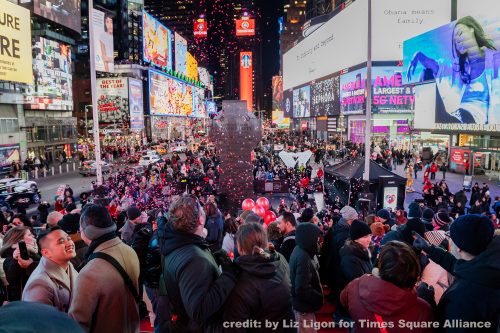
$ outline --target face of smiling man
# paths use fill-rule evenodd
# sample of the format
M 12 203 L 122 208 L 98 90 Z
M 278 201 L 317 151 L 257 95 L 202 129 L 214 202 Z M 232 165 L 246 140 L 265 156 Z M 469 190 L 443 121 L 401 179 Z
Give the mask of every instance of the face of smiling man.
M 69 235 L 61 229 L 50 232 L 47 236 L 40 240 L 41 252 L 43 256 L 59 265 L 64 268 L 67 268 L 69 262 L 76 256 L 75 247 L 74 243 Z

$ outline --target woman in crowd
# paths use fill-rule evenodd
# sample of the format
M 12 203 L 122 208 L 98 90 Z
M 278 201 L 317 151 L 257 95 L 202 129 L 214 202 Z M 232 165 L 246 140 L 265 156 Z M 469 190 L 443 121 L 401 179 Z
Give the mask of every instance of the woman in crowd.
M 212 252 L 216 252 L 222 248 L 223 240 L 224 223 L 222 214 L 221 213 L 213 202 L 208 202 L 204 207 L 206 215 L 206 220 L 205 227 L 208 232 L 206 239 Z
M 238 229 L 238 223 L 234 218 L 230 217 L 224 220 L 224 229 L 225 233 L 223 241 L 222 248 L 224 250 L 228 253 L 234 253 L 236 241 L 235 238 L 236 233 Z

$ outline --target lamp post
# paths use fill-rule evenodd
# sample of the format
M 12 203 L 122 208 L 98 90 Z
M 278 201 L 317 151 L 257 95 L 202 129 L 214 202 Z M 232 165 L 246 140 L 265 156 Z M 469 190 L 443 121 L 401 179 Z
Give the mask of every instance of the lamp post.
M 363 177 L 363 181 L 369 181 L 370 177 L 370 166 L 371 144 L 372 114 L 371 116 L 372 108 L 372 64 L 372 0 L 368 0 L 368 32 L 367 59 L 367 66 L 366 89 L 366 114 L 365 137 L 365 161 Z

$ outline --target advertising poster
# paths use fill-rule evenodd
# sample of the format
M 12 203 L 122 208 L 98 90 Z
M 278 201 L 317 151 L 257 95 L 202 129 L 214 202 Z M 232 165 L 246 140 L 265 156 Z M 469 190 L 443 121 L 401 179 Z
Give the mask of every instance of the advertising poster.
M 168 69 L 172 69 L 172 52 L 171 47 L 172 43 L 171 39 L 172 39 L 170 30 L 168 29 L 147 12 L 143 11 L 143 61 Z
M 207 114 L 210 118 L 213 114 L 215 116 L 217 112 L 217 110 L 216 103 L 213 101 L 206 101 L 206 108 Z
M 193 87 L 190 85 L 159 72 L 149 70 L 149 96 L 150 114 L 153 115 L 176 116 L 190 116 L 193 111 Z
M 311 117 L 310 108 L 311 91 L 310 86 L 305 86 L 293 90 L 293 117 L 298 118 Z
M 417 83 L 430 80 L 435 81 L 437 88 L 435 114 L 436 129 L 440 129 L 464 131 L 478 130 L 483 131 L 500 131 L 500 77 L 498 76 L 500 65 L 500 19 L 494 10 L 494 16 L 465 16 L 451 23 L 408 40 L 404 42 L 403 77 L 405 83 Z
M 207 89 L 210 85 L 210 75 L 207 69 L 202 67 L 198 67 L 198 74 L 199 80 Z
M 414 87 L 407 86 L 403 87 L 402 71 L 402 67 L 392 66 L 394 67 L 372 67 L 372 113 L 402 113 L 414 111 L 415 100 Z
M 365 121 L 363 120 L 352 120 L 348 122 L 350 123 L 349 130 L 349 140 L 354 143 L 364 143 L 365 139 Z
M 194 103 L 193 112 L 191 116 L 197 118 L 207 118 L 207 112 L 205 102 L 205 91 L 203 88 L 193 87 L 194 99 Z
M 284 97 L 283 101 L 283 105 L 282 107 L 284 112 L 284 116 L 287 117 L 292 117 L 293 115 L 293 90 L 286 90 L 283 95 Z
M 236 36 L 254 36 L 255 34 L 255 20 L 253 19 L 246 18 L 244 19 L 237 19 L 236 22 Z
M 30 14 L 29 10 L 5 0 L 0 0 L 0 18 L 12 17 L 14 24 L 8 24 L 5 19 L 0 19 L 0 39 L 2 43 L 8 45 L 0 54 L 0 81 L 10 81 L 31 84 L 33 83 L 32 61 L 31 40 L 31 27 Z
M 340 76 L 334 76 L 327 78 L 320 81 L 315 81 L 311 86 L 311 107 L 313 116 L 332 116 L 340 114 L 340 98 L 339 94 L 340 86 Z
M 25 96 L 26 109 L 41 110 L 73 110 L 72 82 L 71 65 L 71 46 L 46 39 L 42 37 L 34 37 L 33 53 L 35 56 L 33 59 L 33 64 L 34 84 L 28 86 Z
M 161 139 L 165 140 L 168 139 L 168 132 L 169 124 L 166 118 L 164 117 L 151 117 L 152 126 L 151 124 L 152 135 L 154 138 Z
M 175 42 L 175 71 L 181 73 L 185 75 L 187 75 L 187 66 L 186 62 L 187 52 L 187 40 L 181 36 L 181 35 L 176 32 L 174 36 Z
M 252 51 L 248 52 L 240 52 L 240 100 L 245 100 L 247 103 L 247 110 L 252 112 L 253 108 L 253 66 Z
M 81 32 L 81 12 L 80 8 L 81 0 L 66 0 L 62 1 L 46 0 L 34 0 L 33 5 L 33 9 L 34 13 L 71 29 L 79 33 Z
M 11 171 L 11 166 L 13 162 L 20 161 L 20 146 L 18 145 L 0 145 L 0 174 L 7 173 Z
M 341 113 L 345 115 L 354 114 L 364 114 L 366 103 L 365 97 L 366 89 L 366 79 L 367 71 L 365 67 L 361 69 L 357 70 L 341 75 L 340 80 Z
M 386 208 L 390 208 L 394 211 L 397 207 L 398 188 L 396 187 L 384 187 L 384 191 L 383 208 L 388 209 Z
M 133 131 L 140 131 L 144 129 L 144 123 L 143 100 L 143 85 L 141 80 L 129 78 L 129 94 L 130 116 L 130 129 Z
M 272 103 L 272 109 L 275 110 L 282 109 L 283 99 L 283 80 L 282 76 L 273 76 L 272 79 L 272 90 L 273 94 Z
M 206 38 L 208 29 L 206 21 L 195 21 L 194 23 L 193 30 L 193 34 L 195 38 Z
M 93 12 L 94 36 L 95 60 L 95 66 L 97 71 L 106 72 L 114 72 L 114 55 L 113 32 L 113 20 L 111 16 L 101 11 L 94 9 Z
M 119 124 L 124 124 L 127 128 L 130 120 L 128 91 L 129 93 L 127 78 L 111 78 L 98 78 L 96 91 L 97 93 L 97 107 L 100 125 Z
M 290 118 L 284 116 L 284 112 L 279 110 L 275 110 L 273 111 L 272 112 L 272 123 L 275 124 L 278 129 L 288 129 L 290 126 Z
M 196 59 L 190 54 L 192 53 L 187 52 L 186 55 L 186 62 L 187 70 L 186 74 L 188 78 L 198 81 L 198 63 Z

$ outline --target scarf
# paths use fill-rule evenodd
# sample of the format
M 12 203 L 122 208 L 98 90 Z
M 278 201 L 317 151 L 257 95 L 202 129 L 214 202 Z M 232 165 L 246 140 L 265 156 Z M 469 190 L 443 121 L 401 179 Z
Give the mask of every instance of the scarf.
M 117 237 L 116 232 L 112 231 L 114 232 L 107 233 L 96 239 L 91 242 L 86 253 L 85 254 L 85 259 L 88 263 L 90 257 L 98 246 L 107 241 L 113 239 Z

